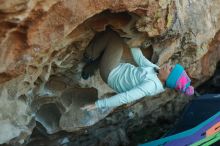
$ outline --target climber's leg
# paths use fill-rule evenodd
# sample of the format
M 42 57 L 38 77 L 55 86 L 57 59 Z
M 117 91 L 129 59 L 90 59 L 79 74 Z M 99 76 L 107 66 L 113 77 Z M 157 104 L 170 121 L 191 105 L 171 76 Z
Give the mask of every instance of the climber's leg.
M 109 40 L 109 37 L 112 30 L 107 30 L 103 32 L 101 32 L 96 34 L 92 40 L 90 42 L 85 51 L 84 56 L 84 61 L 88 63 L 93 61 L 97 59 L 97 58 L 101 56 L 101 54 L 106 47 Z
M 87 79 L 94 74 L 97 69 L 99 65 L 99 63 L 101 56 L 102 53 L 106 47 L 108 43 L 109 37 L 112 30 L 108 29 L 107 30 L 103 32 L 97 33 L 94 37 L 90 42 L 85 51 L 83 60 L 87 63 L 83 68 L 81 75 L 83 79 Z
M 112 32 L 108 35 L 110 35 L 108 42 L 108 44 L 103 53 L 102 58 L 101 56 L 100 67 L 100 74 L 103 80 L 107 83 L 108 76 L 111 71 L 119 64 L 123 53 L 123 47 L 125 44 L 123 40 L 117 33 L 113 32 Z
M 110 29 L 105 30 L 107 31 L 98 34 L 93 38 L 89 45 L 86 49 L 84 56 L 84 59 L 87 63 L 83 68 L 81 75 L 83 79 L 87 79 L 91 76 L 94 75 L 95 72 L 98 67 L 100 59 L 103 53 L 104 50 L 104 53 L 106 48 L 111 49 L 111 47 L 117 46 L 118 43 L 120 39 L 121 39 L 115 32 Z M 119 40 L 117 40 L 118 38 Z

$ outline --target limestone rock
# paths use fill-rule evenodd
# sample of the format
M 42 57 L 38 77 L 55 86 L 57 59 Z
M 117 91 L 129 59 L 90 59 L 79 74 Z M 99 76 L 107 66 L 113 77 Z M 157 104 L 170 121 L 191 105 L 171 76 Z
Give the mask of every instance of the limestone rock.
M 133 1 L 125 0 L 114 1 L 104 0 L 6 0 L 0 0 L 0 100 L 1 98 L 0 107 L 0 143 L 10 143 L 16 145 L 25 141 L 31 133 L 35 125 L 35 121 L 39 121 L 46 129 L 48 133 L 54 133 L 63 130 L 71 132 L 86 128 L 96 123 L 113 111 L 112 115 L 116 118 L 103 126 L 110 126 L 115 122 L 125 121 L 132 117 L 138 119 L 133 121 L 140 125 L 150 121 L 154 121 L 163 115 L 166 110 L 162 108 L 175 100 L 178 95 L 173 91 L 168 91 L 163 94 L 156 97 L 144 99 L 134 105 L 130 103 L 127 114 L 118 118 L 117 110 L 109 109 L 105 111 L 94 111 L 91 113 L 80 111 L 79 107 L 84 104 L 92 102 L 97 98 L 101 98 L 115 94 L 101 79 L 98 70 L 95 75 L 87 80 L 83 80 L 80 76 L 83 64 L 82 57 L 84 51 L 89 42 L 97 32 L 105 30 L 106 26 L 109 26 L 124 38 L 129 47 L 141 47 L 145 55 L 155 63 L 162 65 L 167 62 L 183 64 L 193 81 L 193 85 L 197 86 L 210 78 L 213 74 L 220 57 L 220 35 L 219 30 L 220 19 L 219 0 L 214 0 L 211 2 L 205 0 L 195 1 L 191 0 L 187 1 L 181 0 L 137 0 Z M 133 62 L 127 47 L 122 57 L 124 62 Z M 184 105 L 188 100 L 184 98 L 180 98 L 177 107 L 183 107 L 178 105 Z M 134 123 L 126 125 L 130 131 L 135 129 L 136 124 Z M 93 96 L 91 100 L 87 98 L 88 93 L 92 88 L 98 92 L 91 91 Z M 145 117 L 155 113 L 147 121 L 143 122 Z M 66 96 L 66 93 L 76 96 Z M 126 144 L 128 140 L 121 142 Z M 176 109 L 175 113 L 181 109 Z

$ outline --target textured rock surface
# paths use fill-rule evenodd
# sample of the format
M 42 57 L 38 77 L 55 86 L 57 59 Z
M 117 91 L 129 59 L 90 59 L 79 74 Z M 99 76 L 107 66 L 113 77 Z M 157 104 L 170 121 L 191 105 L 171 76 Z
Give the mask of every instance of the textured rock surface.
M 216 0 L 211 1 L 205 0 L 198 1 L 192 0 L 187 1 L 181 0 L 136 0 L 132 1 L 124 0 L 115 1 L 105 0 L 61 0 L 0 0 L 0 101 L 0 143 L 10 143 L 16 145 L 25 141 L 32 132 L 35 125 L 35 120 L 39 121 L 46 128 L 48 133 L 53 133 L 61 130 L 65 130 L 69 132 L 76 131 L 91 125 L 104 118 L 113 109 L 106 109 L 106 111 L 97 111 L 93 113 L 84 113 L 79 110 L 79 106 L 91 102 L 97 98 L 101 98 L 112 94 L 114 92 L 101 80 L 98 71 L 95 76 L 85 81 L 80 78 L 80 74 L 82 66 L 81 58 L 85 48 L 96 32 L 105 30 L 106 26 L 110 26 L 123 37 L 125 37 L 129 47 L 134 47 L 141 46 L 146 56 L 159 65 L 161 65 L 167 62 L 183 64 L 193 80 L 193 84 L 197 86 L 211 77 L 215 69 L 220 57 L 220 35 L 219 31 L 220 23 L 220 11 L 218 7 L 220 5 L 220 1 Z M 90 137 L 91 143 L 100 145 L 115 137 L 119 137 L 117 142 L 111 145 L 128 144 L 128 139 L 125 132 L 130 132 L 138 127 L 146 126 L 150 122 L 155 122 L 158 118 L 165 117 L 168 119 L 173 116 L 166 114 L 168 112 L 174 116 L 189 99 L 183 96 L 179 96 L 175 91 L 168 91 L 156 97 L 149 97 L 142 100 L 126 110 L 111 114 L 110 118 L 105 119 L 89 130 L 88 135 L 94 134 L 94 130 L 98 131 L 95 137 Z M 128 49 L 126 49 L 123 60 L 127 62 L 132 62 Z M 87 100 L 86 95 L 92 95 L 92 99 Z M 104 131 L 102 127 L 108 127 L 108 132 Z M 105 140 L 100 140 L 101 135 L 104 135 Z M 85 142 L 86 136 L 82 137 L 81 141 Z M 121 121 L 125 122 L 124 126 L 120 125 Z M 82 120 L 92 116 L 90 120 Z M 78 137 L 84 133 L 78 132 Z M 117 128 L 117 133 L 114 132 Z

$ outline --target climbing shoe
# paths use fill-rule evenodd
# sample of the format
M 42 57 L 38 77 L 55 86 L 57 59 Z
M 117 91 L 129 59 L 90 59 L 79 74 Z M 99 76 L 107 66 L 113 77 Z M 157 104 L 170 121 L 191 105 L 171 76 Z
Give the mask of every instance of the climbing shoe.
M 98 62 L 96 61 L 92 61 L 94 62 L 88 63 L 84 66 L 82 70 L 81 77 L 86 80 L 90 77 L 94 75 L 96 70 L 97 70 L 98 66 Z
M 87 63 L 91 63 L 95 60 L 94 59 L 90 57 L 87 53 L 83 53 L 83 62 Z

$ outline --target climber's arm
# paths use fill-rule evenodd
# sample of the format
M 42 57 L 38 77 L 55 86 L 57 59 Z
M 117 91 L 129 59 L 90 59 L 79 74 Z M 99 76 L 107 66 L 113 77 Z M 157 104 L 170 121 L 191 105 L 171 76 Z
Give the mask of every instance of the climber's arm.
M 163 88 L 162 86 L 161 88 L 162 84 L 158 86 L 158 85 L 159 84 L 152 80 L 149 80 L 149 81 L 138 86 L 128 91 L 121 93 L 118 94 L 109 98 L 102 99 L 95 102 L 95 104 L 97 108 L 108 107 L 115 107 L 120 106 L 120 105 L 129 103 L 139 99 L 145 96 L 152 96 L 157 94 L 165 90 Z
M 145 67 L 149 66 L 154 67 L 158 69 L 159 69 L 159 67 L 151 62 L 146 58 L 145 57 L 142 53 L 141 49 L 139 48 L 131 48 L 131 52 L 134 59 L 136 63 L 140 66 L 147 66 Z

